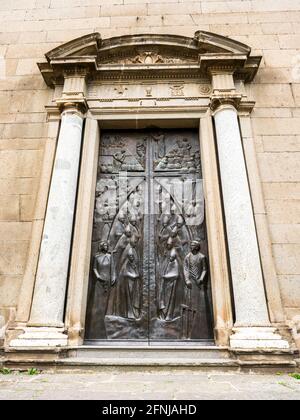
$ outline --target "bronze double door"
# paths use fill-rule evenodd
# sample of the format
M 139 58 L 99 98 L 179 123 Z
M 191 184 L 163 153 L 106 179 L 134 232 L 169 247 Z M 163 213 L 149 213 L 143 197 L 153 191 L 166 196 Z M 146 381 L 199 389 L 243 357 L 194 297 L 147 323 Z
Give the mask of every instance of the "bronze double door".
M 86 329 L 86 340 L 91 341 L 131 341 L 160 342 L 171 341 L 180 342 L 212 339 L 212 311 L 202 176 L 199 138 L 196 130 L 170 130 L 151 129 L 147 130 L 102 131 L 96 191 Z

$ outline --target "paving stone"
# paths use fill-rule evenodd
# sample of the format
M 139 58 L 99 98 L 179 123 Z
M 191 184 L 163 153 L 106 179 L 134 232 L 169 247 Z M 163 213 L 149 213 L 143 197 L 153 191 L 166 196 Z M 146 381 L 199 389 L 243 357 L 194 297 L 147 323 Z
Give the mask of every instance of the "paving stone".
M 176 374 L 171 371 L 167 374 L 157 374 L 131 373 L 126 375 L 120 371 L 120 375 L 104 374 L 53 374 L 45 373 L 32 377 L 25 374 L 0 375 L 0 400 L 20 400 L 24 399 L 31 400 L 57 400 L 61 399 L 68 400 L 133 400 L 162 400 L 166 399 L 207 400 L 300 400 L 300 382 L 286 374 L 282 375 L 241 374 L 209 373 L 199 375 L 188 372 L 184 374 Z M 126 382 L 126 376 L 130 377 Z

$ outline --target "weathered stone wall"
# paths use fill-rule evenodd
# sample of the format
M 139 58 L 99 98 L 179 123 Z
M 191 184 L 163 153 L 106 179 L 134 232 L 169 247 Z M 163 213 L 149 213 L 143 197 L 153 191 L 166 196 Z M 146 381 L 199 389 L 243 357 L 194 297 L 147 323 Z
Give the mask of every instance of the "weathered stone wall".
M 262 67 L 250 89 L 258 103 L 252 117 L 258 156 L 272 238 L 274 256 L 285 306 L 290 319 L 300 313 L 300 50 L 300 0 L 218 0 L 41 0 L 0 0 L 0 228 L 0 308 L 15 307 L 27 259 L 33 214 L 47 129 L 44 107 L 52 93 L 46 86 L 35 63 L 44 59 L 44 53 L 61 43 L 94 31 L 101 32 L 102 38 L 137 33 L 167 33 L 192 36 L 196 30 L 205 30 L 232 37 L 251 46 L 254 53 L 263 55 Z

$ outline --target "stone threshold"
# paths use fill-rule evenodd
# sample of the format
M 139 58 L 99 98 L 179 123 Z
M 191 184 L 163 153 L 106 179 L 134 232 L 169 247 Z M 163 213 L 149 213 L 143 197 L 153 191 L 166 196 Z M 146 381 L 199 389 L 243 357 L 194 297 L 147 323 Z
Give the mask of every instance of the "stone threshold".
M 291 372 L 300 371 L 300 363 L 296 361 L 300 353 L 293 350 L 257 350 L 233 349 L 214 347 L 198 347 L 184 348 L 180 347 L 136 348 L 125 346 L 121 348 L 111 347 L 82 346 L 66 348 L 40 348 L 30 349 L 26 348 L 8 349 L 0 360 L 0 366 L 18 370 L 25 370 L 32 367 L 47 371 L 52 370 L 65 372 L 70 371 L 99 371 L 103 369 L 176 369 L 217 370 L 235 371 L 264 370 L 277 372 L 286 371 Z

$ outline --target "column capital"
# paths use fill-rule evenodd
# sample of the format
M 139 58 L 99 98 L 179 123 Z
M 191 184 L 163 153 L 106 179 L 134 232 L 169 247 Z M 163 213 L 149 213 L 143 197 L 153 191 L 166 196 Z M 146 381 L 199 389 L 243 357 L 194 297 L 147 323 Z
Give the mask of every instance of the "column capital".
M 73 113 L 71 114 L 77 114 L 81 116 L 81 117 L 87 112 L 88 108 L 85 98 L 81 100 L 75 101 L 70 101 L 66 99 L 61 98 L 56 101 L 56 103 L 61 113 L 61 115 Z
M 225 94 L 213 94 L 211 97 L 210 107 L 214 114 L 221 110 L 225 108 L 233 108 L 237 111 L 238 111 L 242 100 L 242 95 L 237 93 L 231 95 Z
M 74 68 L 65 70 L 63 74 L 64 78 L 64 82 L 62 94 L 60 98 L 55 101 L 61 113 L 68 111 L 79 112 L 84 114 L 88 108 L 86 98 L 86 78 L 89 74 L 88 69 L 84 68 Z
M 234 66 L 223 66 L 212 66 L 208 69 L 212 80 L 212 90 L 211 101 L 210 106 L 213 112 L 216 112 L 224 107 L 228 108 L 229 107 L 237 109 L 240 103 L 242 98 L 241 94 L 237 93 L 236 87 L 234 81 Z

